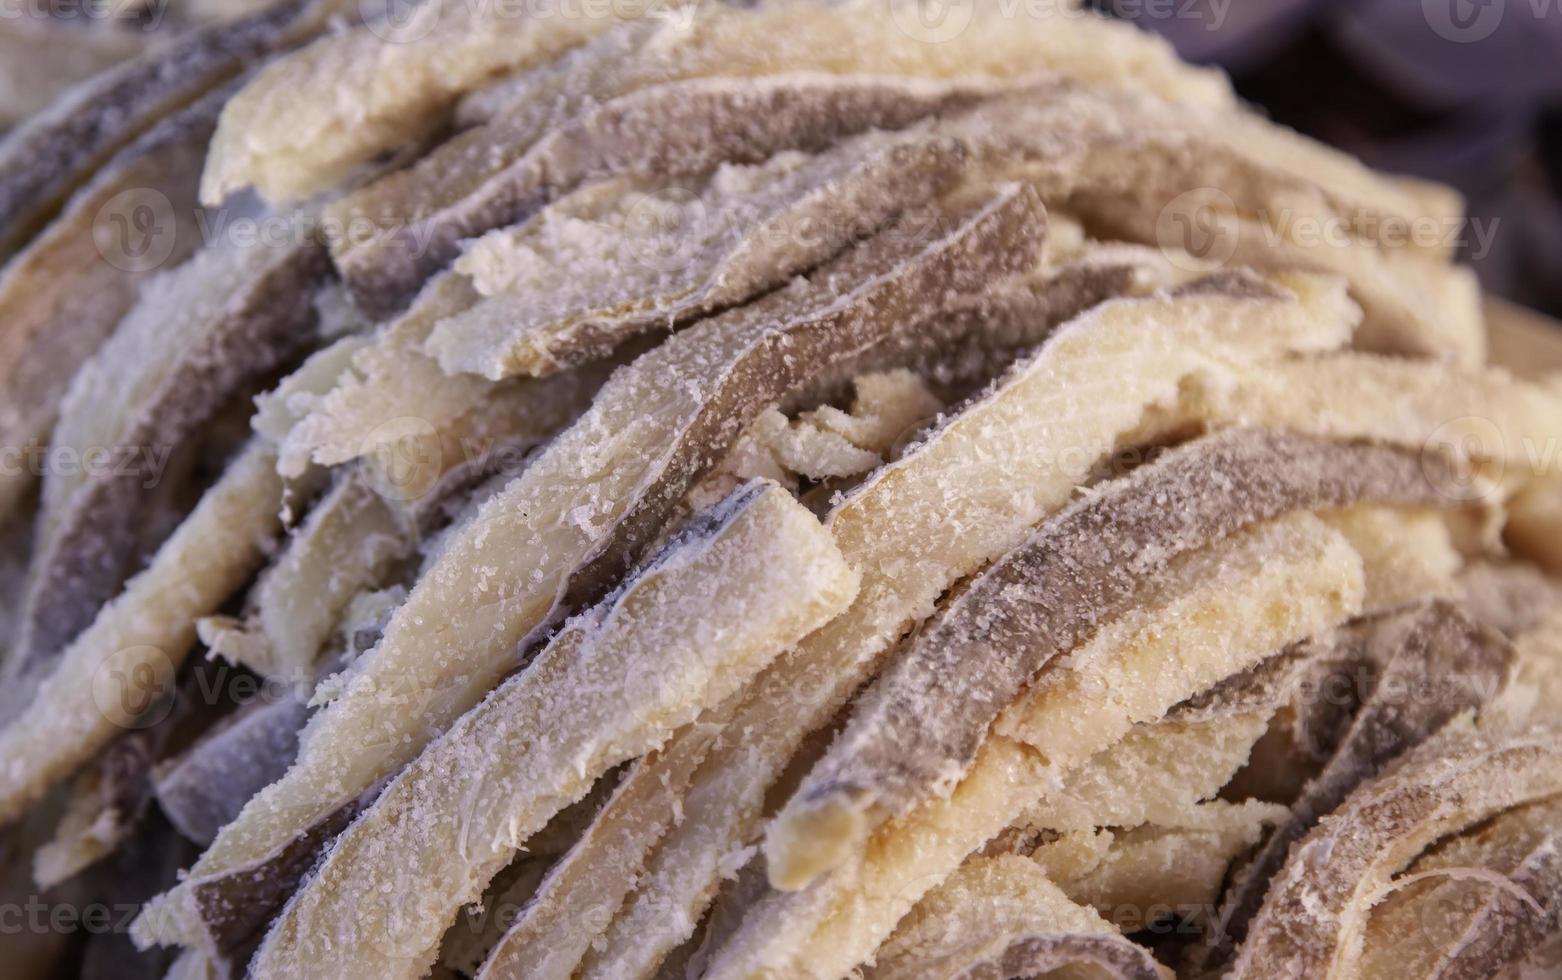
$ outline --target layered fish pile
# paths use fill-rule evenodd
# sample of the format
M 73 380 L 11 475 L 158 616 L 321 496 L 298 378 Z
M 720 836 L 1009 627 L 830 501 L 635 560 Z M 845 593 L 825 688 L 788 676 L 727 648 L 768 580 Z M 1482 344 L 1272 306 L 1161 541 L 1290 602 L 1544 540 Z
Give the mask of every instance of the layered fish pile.
M 1562 969 L 1562 381 L 1531 362 L 1494 366 L 1475 279 L 1456 263 L 1462 204 L 1446 189 L 1376 174 L 1251 112 L 1218 73 L 1182 65 L 1162 42 L 1065 2 L 953 5 L 942 20 L 913 0 L 477 4 L 432 0 L 393 16 L 326 0 L 291 0 L 173 38 L 71 89 L 0 143 L 0 516 L 5 526 L 0 737 L 0 909 L 43 909 L 42 923 L 0 935 L 8 976 L 635 978 L 1531 977 Z

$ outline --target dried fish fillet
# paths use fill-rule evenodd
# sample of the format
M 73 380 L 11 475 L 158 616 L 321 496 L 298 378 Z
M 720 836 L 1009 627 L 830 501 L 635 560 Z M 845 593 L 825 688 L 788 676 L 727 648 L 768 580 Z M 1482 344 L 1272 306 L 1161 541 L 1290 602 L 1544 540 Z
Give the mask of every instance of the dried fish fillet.
M 135 565 L 134 543 L 145 494 L 161 480 L 156 453 L 166 454 L 188 438 L 248 381 L 265 374 L 311 342 L 314 319 L 313 288 L 329 271 L 324 246 L 307 239 L 278 249 L 261 242 L 247 247 L 221 245 L 203 252 L 185 266 L 147 285 L 136 307 L 94 357 L 77 372 L 62 407 L 53 445 L 86 454 L 127 446 L 141 452 L 129 465 L 102 467 L 90 472 L 53 473 L 44 488 L 44 521 L 33 569 L 20 649 L 29 664 L 48 660 L 90 623 L 99 606 L 113 596 Z
M 588 9 L 546 0 L 519 10 L 439 0 L 419 7 L 404 23 L 378 22 L 337 32 L 270 63 L 228 104 L 213 142 L 201 190 L 202 202 L 216 206 L 231 193 L 253 185 L 267 201 L 280 202 L 310 197 L 330 188 L 377 154 L 424 138 L 438 127 L 441 116 L 455 98 L 496 75 L 541 64 L 594 37 L 624 19 L 664 5 L 657 1 Z M 296 93 L 321 83 L 331 85 L 336 97 L 298 102 Z
M 765 796 L 809 733 L 825 726 L 906 628 L 929 616 L 942 591 L 1023 540 L 1034 523 L 1061 506 L 1151 405 L 1176 400 L 1183 379 L 1200 372 L 1222 373 L 1248 362 L 1337 345 L 1348 328 L 1348 310 L 1339 305 L 1339 292 L 1325 283 L 1296 281 L 1297 294 L 1211 287 L 1106 304 L 1065 327 L 996 385 L 854 491 L 833 510 L 827 521 L 849 561 L 865 573 L 863 589 L 853 608 L 763 674 L 730 726 L 748 734 L 742 745 L 715 749 L 684 801 L 685 821 L 655 859 L 678 873 L 675 880 L 648 878 L 695 914 L 671 918 L 652 902 L 634 905 L 637 925 L 621 927 L 628 940 L 602 958 L 653 959 L 684 940 L 714 892 L 724 856 L 751 843 Z
M 244 620 L 208 619 L 198 624 L 203 641 L 214 654 L 243 665 L 268 678 L 287 684 L 306 684 L 314 677 L 321 653 L 351 600 L 360 592 L 389 585 L 388 576 L 398 563 L 409 557 L 415 546 L 411 530 L 362 473 L 349 471 L 310 510 L 304 521 L 289 537 L 280 556 L 264 572 L 248 594 Z
M 624 24 L 545 69 L 513 76 L 465 99 L 459 115 L 466 124 L 550 112 L 554 102 L 572 106 L 593 99 L 602 100 L 649 84 L 700 77 L 765 77 L 787 69 L 869 74 L 916 79 L 1011 77 L 1017 73 L 1047 70 L 1108 87 L 1136 82 L 1179 100 L 1219 108 L 1236 104 L 1229 83 L 1216 72 L 1182 64 L 1161 40 L 1088 12 L 1071 0 L 1057 7 L 1037 6 L 1020 17 L 977 6 L 935 42 L 906 17 L 916 12 L 889 4 L 840 4 L 826 14 L 811 4 L 766 5 L 750 10 L 717 4 L 693 8 L 690 22 L 645 19 Z
M 552 868 L 512 928 L 494 945 L 478 974 L 484 980 L 523 976 L 535 980 L 569 980 L 594 939 L 605 931 L 644 867 L 646 856 L 674 823 L 686 787 L 736 706 L 736 696 L 726 704 L 704 714 L 687 729 L 675 734 L 663 749 L 637 762 L 579 842 Z
M 1232 106 L 1230 86 L 1216 74 L 1179 65 L 1159 40 L 1094 15 L 1008 17 L 976 5 L 963 28 L 933 45 L 906 29 L 891 3 L 851 3 L 824 10 L 817 3 L 766 4 L 752 10 L 712 3 L 687 8 L 688 22 L 658 18 L 630 21 L 548 66 L 498 86 L 483 125 L 455 137 L 406 171 L 390 175 L 347 198 L 330 215 L 344 227 L 374 229 L 370 235 L 356 234 L 337 253 L 338 264 L 362 303 L 382 314 L 398 308 L 422 280 L 451 260 L 457 241 L 524 218 L 559 191 L 567 191 L 587 177 L 614 174 L 694 175 L 724 162 L 757 162 L 783 149 L 815 149 L 868 128 L 894 129 L 967 102 L 1036 72 L 1051 71 L 1110 85 L 1139 80 L 1167 96 L 1215 106 Z
M 757 303 L 687 329 L 613 377 L 585 414 L 502 492 L 489 500 L 425 573 L 390 623 L 379 646 L 359 659 L 341 694 L 311 721 L 295 768 L 254 800 L 195 866 L 196 880 L 261 860 L 417 752 L 440 724 L 447 724 L 478 701 L 514 662 L 515 647 L 573 605 L 603 591 L 657 533 L 689 486 L 713 464 L 744 422 L 808 375 L 914 325 L 912 313 L 931 297 L 980 288 L 984 281 L 1017 271 L 1035 254 L 1039 229 L 1032 198 L 1008 188 L 969 208 L 947 215 L 947 232 L 925 243 L 891 228 L 807 279 Z
M 1174 710 L 1161 720 L 1136 725 L 1122 740 L 1065 773 L 1058 789 L 1047 792 L 1023 817 L 1023 826 L 1060 831 L 1085 831 L 1100 827 L 1135 827 L 1143 824 L 1172 825 L 1199 801 L 1213 798 L 1247 760 L 1253 745 L 1265 731 L 1275 705 L 1255 704 L 1223 711 L 1219 717 L 1189 719 Z
M 1515 662 L 1511 681 L 1481 717 L 1481 725 L 1489 730 L 1521 732 L 1537 725 L 1553 725 L 1562 707 L 1562 612 L 1552 605 L 1536 622 L 1516 636 L 1514 644 Z
M 1431 737 L 1452 720 L 1488 702 L 1505 683 L 1512 665 L 1512 648 L 1494 631 L 1478 625 L 1447 603 L 1433 601 L 1348 626 L 1340 642 L 1360 645 L 1360 666 L 1367 667 L 1361 705 L 1338 736 L 1323 768 L 1303 787 L 1300 797 L 1292 803 L 1290 816 L 1237 875 L 1225 898 L 1216 933 L 1223 942 L 1240 942 L 1264 898 L 1265 889 L 1287 859 L 1287 852 L 1321 817 L 1335 810 L 1357 785 L 1373 777 L 1399 755 Z
M 1298 971 L 1302 976 L 1355 977 L 1371 906 L 1382 897 L 1393 876 L 1436 840 L 1462 831 L 1503 812 L 1562 793 L 1562 744 L 1552 732 L 1489 739 L 1456 725 L 1414 751 L 1392 770 L 1360 787 L 1294 847 L 1284 867 L 1274 879 L 1229 975 L 1242 979 Z
M 903 813 L 965 772 L 987 727 L 1039 668 L 1086 638 L 1093 627 L 1127 607 L 1138 580 L 1176 555 L 1288 510 L 1343 506 L 1366 502 L 1436 505 L 1440 498 L 1433 472 L 1446 464 L 1441 458 L 1273 433 L 1239 430 L 1206 438 L 1166 456 L 1074 505 L 973 582 L 903 649 L 862 702 L 841 736 L 766 832 L 771 883 L 791 891 L 844 862 L 887 815 Z M 1031 596 L 1033 603 L 994 616 L 985 610 L 994 597 L 1017 591 Z
M 195 188 L 206 145 L 228 88 L 223 88 L 160 122 L 97 169 L 94 178 L 72 196 L 54 221 L 6 265 L 0 284 L 0 364 L 7 365 L 0 389 L 0 446 L 45 448 L 70 380 L 83 361 L 95 351 L 135 302 L 137 284 L 145 279 L 150 265 L 179 264 L 197 247 Z M 11 513 L 40 475 L 29 465 L 0 474 L 0 519 Z
M 519 18 L 516 11 L 448 3 L 430 7 L 398 29 L 364 28 L 318 43 L 268 69 L 236 101 L 231 125 L 219 132 L 203 197 L 212 200 L 251 184 L 268 199 L 309 196 L 325 188 L 375 154 L 426 134 L 459 96 L 504 73 L 536 67 L 646 12 L 668 21 L 662 29 L 628 41 L 631 49 L 644 42 L 646 58 L 627 57 L 622 42 L 605 46 L 599 56 L 567 69 L 591 80 L 585 93 L 604 100 L 655 80 L 714 74 L 754 75 L 814 64 L 850 71 L 882 66 L 887 73 L 937 77 L 1053 67 L 1103 79 L 1116 69 L 1158 80 L 1166 91 L 1186 91 L 1222 104 L 1231 101 L 1229 86 L 1216 75 L 1180 66 L 1166 46 L 1103 19 L 1079 14 L 1012 17 L 977 7 L 962 30 L 933 45 L 902 28 L 912 11 L 879 4 L 788 4 L 741 11 L 706 10 L 683 2 L 645 2 L 587 11 L 564 3 L 531 4 Z M 331 78 L 341 97 L 301 115 L 292 92 L 316 78 Z M 541 92 L 538 106 L 558 100 L 560 91 Z M 768 54 L 760 65 L 747 50 Z M 601 69 L 619 68 L 617 79 Z
M 725 976 L 749 976 L 774 971 L 787 975 L 835 977 L 867 958 L 905 912 L 965 858 L 1044 799 L 1057 781 L 1045 758 L 1023 744 L 995 734 L 984 741 L 975 766 L 949 798 L 936 798 L 885 825 L 871 840 L 858 863 L 829 875 L 803 891 L 770 893 L 750 911 L 734 938 L 716 956 Z M 1252 610 L 1273 610 L 1275 635 L 1259 635 L 1247 627 L 1247 616 L 1230 628 L 1221 641 L 1234 662 L 1254 661 L 1281 644 L 1297 641 L 1351 614 L 1346 596 L 1360 593 L 1360 569 L 1336 560 L 1343 544 L 1336 533 L 1309 519 L 1312 537 L 1287 556 L 1294 574 L 1233 584 Z M 1141 639 L 1146 655 L 1170 658 L 1201 635 L 1196 615 L 1165 618 L 1162 630 Z M 1109 734 L 1090 753 L 1106 750 L 1115 737 Z M 1190 582 L 1189 591 L 1208 593 L 1203 582 Z
M 1462 464 L 1442 488 L 1449 501 L 1478 502 L 1489 485 L 1482 481 L 1489 467 L 1515 481 L 1553 476 L 1562 460 L 1537 449 L 1562 430 L 1562 391 L 1518 379 L 1499 368 L 1476 369 L 1354 352 L 1346 352 L 1276 363 L 1246 377 L 1239 383 L 1189 393 L 1194 415 L 1268 427 L 1295 428 L 1341 438 L 1369 438 L 1409 448 L 1431 446 L 1451 454 Z
M 849 605 L 858 579 L 846 565 L 823 527 L 783 489 L 755 482 L 686 532 L 599 606 L 571 621 L 523 672 L 504 684 L 419 757 L 331 847 L 322 865 L 284 910 L 250 965 L 255 976 L 282 976 L 325 967 L 342 976 L 420 976 L 433 960 L 444 928 L 555 812 L 585 793 L 595 778 L 616 764 L 656 748 L 676 730 L 737 692 L 764 664 Z M 558 720 L 567 718 L 574 731 L 551 730 Z
M 1072 202 L 1094 227 L 1115 237 L 1151 243 L 1180 238 L 1200 255 L 1258 268 L 1297 268 L 1341 275 L 1350 283 L 1352 295 L 1363 307 L 1366 315 L 1354 344 L 1364 350 L 1428 356 L 1452 355 L 1458 362 L 1476 367 L 1486 360 L 1486 324 L 1473 274 L 1468 268 L 1444 265 L 1366 240 L 1342 235 L 1315 235 L 1316 223 L 1266 208 L 1261 220 L 1215 206 L 1225 202 L 1216 194 L 1193 191 L 1185 206 L 1173 207 L 1169 224 L 1166 200 L 1078 196 Z M 1452 216 L 1438 219 L 1443 228 L 1458 228 L 1458 220 Z
M 725 78 L 682 82 L 654 88 L 594 107 L 539 139 L 535 133 L 518 144 L 507 126 L 458 136 L 410 169 L 391 174 L 333 205 L 327 215 L 342 226 L 357 230 L 336 247 L 334 259 L 361 306 L 375 316 L 388 316 L 403 309 L 425 280 L 459 256 L 463 240 L 531 218 L 541 208 L 592 179 L 615 177 L 693 178 L 724 163 L 757 164 L 784 150 L 827 150 L 835 140 L 876 126 L 896 130 L 945 107 L 967 104 L 989 89 L 980 84 L 938 85 L 875 77 L 788 76 L 742 83 Z M 501 169 L 495 163 L 516 154 L 518 145 L 530 148 Z
M 471 277 L 483 301 L 436 324 L 424 348 L 447 373 L 469 372 L 495 380 L 515 375 L 543 376 L 605 355 L 626 338 L 655 327 L 670 327 L 746 301 L 817 265 L 909 208 L 926 204 L 954 180 L 963 161 L 954 144 L 933 142 L 920 133 L 910 137 L 874 133 L 852 139 L 818 156 L 785 153 L 753 167 L 722 166 L 706 180 L 644 183 L 616 181 L 590 186 L 547 209 L 519 229 L 493 233 L 469 245 L 454 269 Z M 616 274 L 598 279 L 581 271 L 603 260 L 617 266 Z
M 1072 901 L 1092 907 L 1127 933 L 1148 930 L 1151 937 L 1170 931 L 1193 932 L 1208 924 L 1228 870 L 1234 861 L 1260 842 L 1266 830 L 1285 816 L 1285 806 L 1254 801 L 1235 804 L 1217 799 L 1186 807 L 1173 821 L 1099 831 L 1082 849 L 1075 846 L 1079 831 L 1040 846 L 1029 854 Z M 1089 849 L 1088 856 L 1052 852 Z
M 1157 720 L 1178 703 L 1251 666 L 1294 639 L 1296 622 L 1309 622 L 1308 635 L 1360 611 L 1363 599 L 1361 558 L 1344 540 L 1331 537 L 1305 512 L 1246 528 L 1220 540 L 1220 547 L 1201 548 L 1174 559 L 1136 584 L 1133 594 L 1135 609 L 1103 618 L 1086 641 L 1067 649 L 1067 656 L 1048 663 L 994 720 L 992 731 L 1029 745 L 1045 758 L 1048 769 L 1059 774 L 1084 763 L 1101 746 L 1126 737 L 1135 725 Z M 1161 637 L 1166 621 L 1187 621 L 1176 646 L 1167 647 Z M 1240 651 L 1231 649 L 1226 637 L 1244 627 L 1249 635 Z M 1314 597 L 1337 593 L 1319 607 Z M 1256 604 L 1254 594 L 1268 597 Z
M 0 258 L 12 254 L 109 157 L 164 117 L 239 74 L 262 57 L 319 29 L 325 6 L 310 0 L 286 0 L 235 23 L 196 29 L 143 56 L 124 63 L 67 91 L 49 107 L 8 134 L 0 148 Z
M 473 447 L 492 447 L 528 433 L 540 441 L 579 415 L 615 365 L 608 361 L 541 380 L 521 380 L 503 386 L 474 376 L 447 376 L 420 349 L 437 321 L 470 308 L 480 298 L 465 276 L 453 273 L 434 279 L 407 313 L 383 327 L 374 338 L 352 352 L 350 370 L 339 374 L 336 385 L 311 402 L 281 440 L 279 469 L 286 475 L 301 475 L 313 464 L 330 466 L 362 459 L 385 478 L 375 481 L 390 497 L 410 504 L 428 496 L 445 473 L 473 456 Z
M 166 686 L 194 640 L 194 619 L 213 611 L 255 570 L 268 543 L 280 530 L 281 485 L 274 473 L 274 456 L 266 449 L 250 448 L 239 457 L 152 560 L 68 647 L 27 708 L 0 732 L 4 763 L 0 765 L 0 821 L 13 821 L 27 805 L 129 726 Z
M 1360 975 L 1369 980 L 1405 976 L 1477 978 L 1495 975 L 1503 966 L 1522 959 L 1554 928 L 1558 900 L 1562 898 L 1562 800 L 1555 799 L 1509 810 L 1484 826 L 1448 840 L 1421 856 L 1395 883 L 1397 889 L 1370 911 Z
M 1033 862 L 1015 854 L 971 858 L 953 875 L 922 900 L 877 955 L 874 965 L 864 973 L 867 980 L 930 980 L 953 977 L 969 980 L 1037 975 L 1076 964 L 1092 964 L 1108 976 L 1138 980 L 1161 980 L 1169 974 L 1156 963 L 1150 952 L 1127 941 L 1107 920 L 1069 899 Z
M 1363 605 L 1366 612 L 1384 611 L 1418 599 L 1437 597 L 1456 601 L 1464 595 L 1457 578 L 1464 561 L 1455 544 L 1446 513 L 1428 509 L 1369 507 L 1349 508 L 1323 515 L 1325 521 L 1343 534 L 1364 561 L 1367 592 Z

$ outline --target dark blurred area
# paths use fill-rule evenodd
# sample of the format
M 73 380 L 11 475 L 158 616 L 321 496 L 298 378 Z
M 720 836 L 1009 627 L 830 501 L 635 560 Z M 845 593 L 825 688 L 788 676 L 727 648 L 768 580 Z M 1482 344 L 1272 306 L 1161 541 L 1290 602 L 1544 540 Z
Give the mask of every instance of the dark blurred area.
M 1241 94 L 1277 120 L 1347 150 L 1379 169 L 1425 177 L 1456 186 L 1467 197 L 1470 219 L 1465 232 L 1465 258 L 1476 266 L 1486 289 L 1555 316 L 1562 316 L 1562 0 L 1094 0 L 1093 6 L 1168 37 L 1190 61 L 1220 65 L 1231 73 Z

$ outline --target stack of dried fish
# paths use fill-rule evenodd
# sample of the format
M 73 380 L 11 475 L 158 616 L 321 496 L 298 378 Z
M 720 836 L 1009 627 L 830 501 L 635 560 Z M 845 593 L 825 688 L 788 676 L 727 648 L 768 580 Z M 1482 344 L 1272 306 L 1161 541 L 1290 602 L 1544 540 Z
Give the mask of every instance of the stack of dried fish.
M 1441 188 L 1380 176 L 1245 110 L 1220 75 L 1180 64 L 1161 41 L 1064 3 L 963 6 L 941 21 L 912 0 L 475 4 L 428 0 L 401 18 L 297 2 L 179 38 L 153 56 L 82 84 L 0 146 L 3 518 L 6 523 L 0 782 L 5 908 L 128 909 L 105 928 L 28 928 L 3 937 L 12 976 L 632 978 L 1481 976 L 1555 970 L 1562 946 L 1562 495 L 1562 381 L 1489 365 L 1480 294 L 1454 254 L 1461 202 Z

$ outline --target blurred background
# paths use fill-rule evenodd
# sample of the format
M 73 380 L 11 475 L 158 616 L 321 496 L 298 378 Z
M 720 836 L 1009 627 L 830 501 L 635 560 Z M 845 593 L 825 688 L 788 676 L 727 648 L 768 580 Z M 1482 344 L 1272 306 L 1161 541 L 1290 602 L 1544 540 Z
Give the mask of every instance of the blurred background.
M 1240 92 L 1279 121 L 1352 152 L 1377 168 L 1429 178 L 1458 187 L 1468 199 L 1470 219 L 1463 249 L 1488 290 L 1556 317 L 1562 317 L 1562 0 L 1092 0 L 1095 7 L 1168 37 L 1188 60 L 1222 66 L 1231 73 Z

